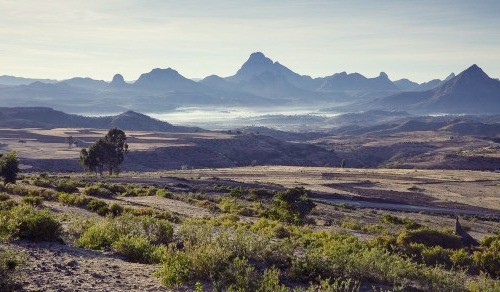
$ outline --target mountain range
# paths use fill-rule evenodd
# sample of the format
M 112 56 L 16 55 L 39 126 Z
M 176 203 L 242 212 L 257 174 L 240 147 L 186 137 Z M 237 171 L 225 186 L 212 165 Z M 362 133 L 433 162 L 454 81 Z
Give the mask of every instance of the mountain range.
M 339 72 L 325 77 L 314 78 L 297 73 L 276 61 L 270 59 L 260 52 L 251 54 L 241 67 L 234 75 L 227 77 L 212 75 L 198 81 L 188 79 L 172 68 L 157 68 L 143 74 L 134 82 L 127 83 L 121 74 L 116 74 L 111 82 L 79 77 L 58 81 L 47 79 L 34 79 L 6 76 L 0 76 L 0 100 L 3 106 L 36 106 L 49 107 L 77 113 L 100 112 L 120 112 L 128 110 L 147 112 L 164 112 L 179 106 L 236 106 L 259 107 L 312 106 L 320 109 L 342 102 L 345 109 L 375 109 L 400 110 L 433 113 L 498 113 L 500 105 L 499 81 L 488 76 L 476 64 L 456 76 L 452 73 L 445 80 L 436 79 L 419 84 L 407 79 L 391 81 L 386 73 L 382 72 L 376 77 L 370 78 L 358 73 Z
M 394 110 L 406 110 L 423 113 L 429 112 L 442 113 L 473 113 L 477 114 L 486 113 L 500 113 L 500 81 L 491 78 L 478 66 L 474 64 L 456 76 L 452 77 L 447 81 L 433 89 L 421 92 L 405 92 L 377 99 L 369 104 L 370 107 Z

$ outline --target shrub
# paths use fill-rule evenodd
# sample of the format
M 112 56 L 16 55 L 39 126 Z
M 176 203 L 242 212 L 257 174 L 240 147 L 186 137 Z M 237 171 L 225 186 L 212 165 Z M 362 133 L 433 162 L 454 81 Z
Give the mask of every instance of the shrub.
M 94 250 L 101 250 L 110 247 L 115 241 L 119 239 L 120 234 L 116 227 L 106 221 L 102 221 L 90 226 L 88 229 L 83 232 L 77 240 L 76 243 L 77 246 Z
M 420 243 L 425 245 L 429 247 L 438 246 L 445 248 L 457 249 L 464 247 L 460 237 L 452 234 L 446 233 L 442 231 L 423 228 L 424 229 L 410 230 L 405 230 L 399 234 L 397 239 L 397 243 L 401 245 L 407 245 L 410 243 Z
M 497 250 L 500 251 L 500 233 L 491 236 L 487 236 L 482 239 L 481 244 L 481 245 L 486 247 L 488 248 L 492 248 Z
M 360 291 L 360 285 L 359 281 L 353 280 L 349 278 L 345 279 L 339 278 L 333 280 L 329 278 L 321 281 L 318 285 L 312 285 L 306 290 L 309 292 L 323 291 L 336 292 L 355 292 Z
M 388 214 L 383 214 L 380 218 L 380 220 L 384 223 L 388 224 L 403 225 L 408 229 L 416 229 L 421 227 L 421 225 L 413 220 L 406 218 L 401 219 L 399 217 Z
M 8 198 L 10 199 L 4 200 L 0 200 L 0 211 L 5 211 L 9 210 L 18 205 L 18 204 L 15 200 Z
M 121 216 L 124 210 L 123 206 L 115 202 L 109 206 L 109 211 L 113 217 Z
M 280 273 L 279 269 L 272 267 L 274 268 L 266 269 L 263 274 L 257 290 L 259 292 L 285 292 L 289 290 L 287 287 L 281 284 L 280 283 L 279 277 Z
M 265 189 L 251 189 L 249 192 L 250 199 L 253 200 L 259 200 L 267 198 L 271 198 L 273 195 L 273 193 Z
M 472 263 L 472 259 L 468 252 L 463 249 L 459 249 L 452 252 L 449 257 L 451 262 L 452 263 L 454 267 L 463 268 L 468 268 Z
M 74 181 L 70 180 L 65 180 L 67 181 L 59 181 L 56 185 L 56 190 L 60 192 L 73 193 L 77 192 L 78 190 L 78 183 Z
M 190 271 L 190 265 L 189 260 L 186 255 L 182 252 L 175 252 L 171 251 L 165 258 L 161 267 L 159 271 L 156 272 L 156 275 L 161 278 L 162 284 L 168 287 L 173 288 L 178 287 L 184 284 L 189 277 Z
M 0 246 L 0 291 L 14 291 L 20 288 L 16 284 L 14 280 L 12 275 L 15 270 L 19 265 L 19 261 L 12 251 L 2 249 Z
M 359 222 L 352 220 L 343 220 L 340 225 L 343 229 L 344 228 L 352 230 L 360 230 L 364 227 Z
M 154 249 L 154 247 L 146 237 L 140 236 L 125 235 L 121 237 L 116 241 L 112 243 L 112 249 L 117 252 L 125 256 L 129 260 L 134 262 L 145 263 L 152 263 L 152 256 Z
M 475 251 L 472 256 L 473 263 L 482 271 L 486 272 L 490 275 L 495 278 L 500 278 L 500 252 L 497 250 L 491 249 L 487 249 L 482 251 Z
M 23 203 L 28 204 L 35 207 L 39 207 L 43 205 L 44 198 L 39 196 L 27 196 L 22 199 L 22 201 Z
M 165 198 L 171 198 L 172 196 L 172 195 L 168 190 L 164 189 L 158 189 L 156 192 L 156 196 L 162 197 Z
M 113 196 L 113 193 L 108 189 L 100 185 L 92 185 L 87 187 L 86 187 L 83 192 L 83 194 L 90 196 L 99 197 L 109 197 Z
M 380 221 L 387 224 L 398 224 L 396 225 L 402 224 L 404 223 L 402 219 L 398 217 L 388 214 L 384 214 L 380 217 Z
M 48 210 L 38 210 L 29 205 L 22 205 L 14 207 L 10 211 L 5 211 L 0 215 L 4 220 L 0 221 L 0 235 L 10 238 L 18 239 L 25 239 L 33 241 L 56 241 L 60 240 L 61 230 L 61 225 Z
M 87 209 L 98 214 L 102 216 L 104 216 L 110 212 L 110 210 L 107 203 L 105 201 L 93 198 L 90 198 L 87 204 Z
M 64 205 L 73 206 L 79 206 L 83 207 L 87 205 L 90 199 L 90 198 L 83 195 L 70 194 L 66 193 L 59 193 L 58 198 L 57 200 Z
M 274 196 L 272 204 L 272 208 L 270 211 L 270 218 L 275 219 L 289 223 L 298 224 L 304 223 L 306 216 L 311 212 L 315 205 L 308 197 L 309 193 L 308 191 L 301 187 L 297 187 L 279 193 Z
M 13 152 L 9 152 L 4 158 L 0 153 L 0 174 L 3 178 L 5 183 L 14 183 L 16 182 L 19 171 L 19 160 L 15 151 L 11 151 Z
M 165 244 L 171 242 L 173 235 L 173 228 L 171 224 L 164 220 L 146 216 L 142 217 L 136 217 L 129 214 L 125 214 L 115 218 L 107 218 L 92 224 L 83 232 L 77 240 L 76 244 L 81 247 L 97 250 L 107 249 L 112 247 L 115 249 L 121 248 L 125 250 L 129 247 L 131 255 L 145 246 L 143 242 L 145 238 L 149 245 Z M 147 255 L 143 254 L 143 259 L 149 259 L 151 262 L 153 249 Z
M 452 262 L 451 263 L 450 257 L 451 253 L 450 250 L 445 249 L 440 246 L 435 246 L 431 247 L 427 247 L 422 250 L 421 255 L 423 260 L 425 264 L 430 265 L 438 265 L 451 266 Z

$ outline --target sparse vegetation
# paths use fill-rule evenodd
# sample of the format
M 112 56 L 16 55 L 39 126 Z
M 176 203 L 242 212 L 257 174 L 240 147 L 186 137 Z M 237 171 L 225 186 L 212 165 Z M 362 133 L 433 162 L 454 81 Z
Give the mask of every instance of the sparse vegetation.
M 11 250 L 7 250 L 0 246 L 0 291 L 13 291 L 19 288 L 19 284 L 15 282 L 13 275 L 15 271 L 20 264 L 18 257 L 14 255 L 14 254 Z
M 213 188 L 217 194 L 204 193 L 212 187 L 199 188 L 199 192 L 185 193 L 171 193 L 167 188 L 156 185 L 101 182 L 87 183 L 72 179 L 74 193 L 58 192 L 57 186 L 61 180 L 54 175 L 27 176 L 23 181 L 35 185 L 31 187 L 23 183 L 0 185 L 0 215 L 8 220 L 0 222 L 0 236 L 6 240 L 21 239 L 34 241 L 63 239 L 68 243 L 87 249 L 111 251 L 120 255 L 127 261 L 159 265 L 156 275 L 165 286 L 172 288 L 205 289 L 209 287 L 221 291 L 292 291 L 296 289 L 307 291 L 358 291 L 363 287 L 373 286 L 378 289 L 441 291 L 495 291 L 498 287 L 499 238 L 497 234 L 484 238 L 479 247 L 465 249 L 458 236 L 453 235 L 450 230 L 432 228 L 410 217 L 396 216 L 380 211 L 362 212 L 354 207 L 346 209 L 333 206 L 328 209 L 337 214 L 328 226 L 314 223 L 319 216 L 331 215 L 314 209 L 314 204 L 309 198 L 309 192 L 303 188 L 294 188 L 275 193 L 266 190 L 220 185 Z M 181 216 L 153 207 L 125 206 L 123 201 L 146 195 L 159 202 L 165 198 L 184 201 L 193 207 L 211 211 L 210 216 L 199 218 L 185 215 Z M 53 214 L 42 207 L 60 204 L 84 209 L 102 216 L 92 216 L 88 218 L 70 218 L 70 224 L 65 223 L 68 217 Z M 10 193 L 21 197 L 18 204 L 13 201 Z M 368 240 L 358 235 L 375 234 Z
M 18 205 L 7 211 L 1 211 L 0 214 L 1 221 L 0 222 L 0 238 L 15 239 L 24 239 L 34 241 L 59 241 L 61 237 L 61 224 L 57 221 L 52 213 L 46 209 L 40 210 L 30 205 Z

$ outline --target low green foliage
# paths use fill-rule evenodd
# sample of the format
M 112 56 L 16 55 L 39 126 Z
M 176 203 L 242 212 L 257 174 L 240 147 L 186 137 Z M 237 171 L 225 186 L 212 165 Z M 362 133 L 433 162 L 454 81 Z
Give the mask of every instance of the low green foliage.
M 155 194 L 160 197 L 167 198 L 172 198 L 172 195 L 168 190 L 164 189 L 158 189 Z
M 83 190 L 83 194 L 88 196 L 101 197 L 109 197 L 113 196 L 113 192 L 111 191 L 107 188 L 101 185 L 95 184 L 97 185 L 92 185 L 87 187 Z
M 39 207 L 43 205 L 44 198 L 40 196 L 27 196 L 22 199 L 22 201 L 23 203 L 31 205 L 35 207 Z
M 0 237 L 16 239 L 24 239 L 34 241 L 59 241 L 61 234 L 61 226 L 49 210 L 39 210 L 30 205 L 19 205 L 21 206 L 16 206 L 9 210 L 0 212 L 0 218 L 3 218 L 0 222 Z
M 102 216 L 104 216 L 109 213 L 110 213 L 110 210 L 108 205 L 105 201 L 93 198 L 90 198 L 87 203 L 87 206 L 86 206 L 88 210 L 96 213 Z
M 159 245 L 168 243 L 172 240 L 173 234 L 173 228 L 171 224 L 164 220 L 146 216 L 137 217 L 130 214 L 125 214 L 115 218 L 107 218 L 92 224 L 83 231 L 76 241 L 76 244 L 81 247 L 97 250 L 112 248 L 114 250 L 125 255 L 129 260 L 148 263 L 157 261 L 154 256 Z
M 120 237 L 115 241 L 111 245 L 113 250 L 125 256 L 129 260 L 135 262 L 145 263 L 149 263 L 153 261 L 153 257 L 152 256 L 155 248 L 146 237 L 142 236 L 126 235 Z
M 14 291 L 20 288 L 18 284 L 16 284 L 13 274 L 17 268 L 20 264 L 20 261 L 16 255 L 12 251 L 4 249 L 0 246 L 0 291 Z
M 303 224 L 305 220 L 307 215 L 311 212 L 315 205 L 308 197 L 309 193 L 308 191 L 301 187 L 297 187 L 276 194 L 273 199 L 272 203 L 272 207 L 268 214 L 270 218 L 293 224 Z
M 407 245 L 411 243 L 419 243 L 423 244 L 428 247 L 439 246 L 445 248 L 450 248 L 455 249 L 462 248 L 463 244 L 460 237 L 452 234 L 437 230 L 431 229 L 421 228 L 423 229 L 411 230 L 406 230 L 400 233 L 397 239 L 398 244 L 403 245 Z
M 8 153 L 4 157 L 1 153 L 0 156 L 0 175 L 4 180 L 5 183 L 14 183 L 16 182 L 19 171 L 19 160 L 15 151 L 13 151 Z

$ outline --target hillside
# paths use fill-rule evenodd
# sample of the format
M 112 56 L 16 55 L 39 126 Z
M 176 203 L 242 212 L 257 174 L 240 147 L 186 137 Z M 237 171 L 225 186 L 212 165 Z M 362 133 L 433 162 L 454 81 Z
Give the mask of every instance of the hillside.
M 500 113 L 500 81 L 490 78 L 478 65 L 473 65 L 456 76 L 434 89 L 422 92 L 406 92 L 378 99 L 368 104 L 370 108 L 377 108 L 399 110 L 406 110 L 416 112 L 445 113 Z
M 126 130 L 169 132 L 191 132 L 202 131 L 200 128 L 175 126 L 166 122 L 160 121 L 139 113 L 128 111 L 115 116 L 95 117 L 88 117 L 70 114 L 48 108 L 37 107 L 11 108 L 2 107 L 0 110 L 0 127 L 9 128 L 54 128 L 58 127 L 67 128 L 71 127 L 80 128 L 89 128 L 108 129 L 116 127 Z

